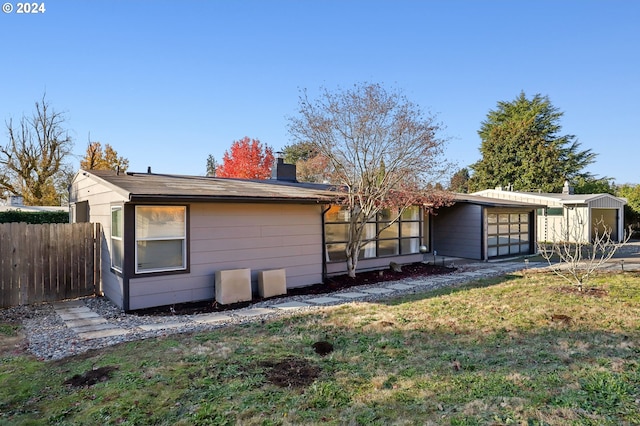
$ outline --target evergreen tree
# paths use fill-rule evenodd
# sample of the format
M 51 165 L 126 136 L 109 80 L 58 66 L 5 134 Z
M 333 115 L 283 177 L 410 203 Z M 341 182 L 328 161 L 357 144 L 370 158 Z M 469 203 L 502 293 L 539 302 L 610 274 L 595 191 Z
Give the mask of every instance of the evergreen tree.
M 562 135 L 560 121 L 564 114 L 552 105 L 548 97 L 537 94 L 530 100 L 522 93 L 512 102 L 499 102 L 497 108 L 489 112 L 478 133 L 482 141 L 480 149 L 483 158 L 469 167 L 474 171 L 469 183 L 470 190 L 474 191 L 501 186 L 512 185 L 514 190 L 527 191 L 560 192 L 565 180 L 573 181 L 579 179 L 589 180 L 594 179 L 592 175 L 583 171 L 585 167 L 594 162 L 596 154 L 589 150 L 582 150 L 574 135 Z

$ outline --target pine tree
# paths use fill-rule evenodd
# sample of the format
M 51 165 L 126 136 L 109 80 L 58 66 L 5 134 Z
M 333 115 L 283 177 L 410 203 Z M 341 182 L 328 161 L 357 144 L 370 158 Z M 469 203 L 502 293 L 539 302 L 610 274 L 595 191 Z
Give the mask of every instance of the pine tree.
M 498 108 L 489 112 L 478 133 L 482 141 L 480 149 L 483 158 L 469 167 L 474 171 L 469 183 L 469 189 L 473 191 L 502 186 L 512 185 L 513 190 L 530 191 L 557 192 L 561 190 L 565 180 L 571 181 L 578 178 L 593 179 L 592 175 L 584 171 L 585 167 L 594 162 L 596 154 L 589 150 L 582 150 L 574 135 L 562 135 L 560 121 L 564 114 L 552 105 L 548 97 L 537 94 L 530 100 L 522 93 L 512 102 L 498 102 Z

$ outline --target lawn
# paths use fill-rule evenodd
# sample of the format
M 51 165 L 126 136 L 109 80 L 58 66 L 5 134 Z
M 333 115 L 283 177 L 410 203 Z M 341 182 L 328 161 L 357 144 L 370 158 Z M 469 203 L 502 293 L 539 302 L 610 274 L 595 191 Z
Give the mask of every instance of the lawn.
M 269 321 L 222 328 L 208 333 L 171 336 L 129 343 L 56 362 L 42 362 L 25 355 L 0 358 L 0 424 L 243 425 L 333 424 L 374 425 L 494 425 L 601 425 L 640 424 L 640 274 L 631 272 L 597 276 L 592 283 L 604 291 L 584 295 L 567 290 L 565 282 L 553 275 L 532 272 L 476 282 L 466 286 L 375 303 L 353 303 Z M 312 345 L 320 340 L 333 344 L 333 351 L 321 357 Z M 93 378 L 96 384 L 79 385 Z

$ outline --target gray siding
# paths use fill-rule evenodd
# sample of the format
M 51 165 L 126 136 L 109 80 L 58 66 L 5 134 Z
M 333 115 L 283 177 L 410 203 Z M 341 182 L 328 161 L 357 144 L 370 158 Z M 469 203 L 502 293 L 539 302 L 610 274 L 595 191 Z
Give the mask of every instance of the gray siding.
M 77 202 L 88 201 L 89 205 L 88 210 L 88 218 L 89 222 L 102 224 L 103 236 L 101 250 L 101 289 L 103 294 L 117 305 L 123 307 L 123 284 L 122 279 L 111 271 L 111 243 L 110 239 L 111 231 L 111 203 L 123 203 L 127 199 L 111 189 L 109 186 L 89 177 L 85 176 L 80 172 L 75 177 L 72 183 L 70 191 L 70 205 Z
M 200 203 L 190 205 L 190 273 L 183 274 L 130 278 L 130 310 L 190 301 L 214 299 L 214 275 L 217 270 L 251 268 L 255 291 L 258 271 L 285 268 L 288 288 L 314 284 L 322 282 L 322 244 L 321 205 L 290 205 L 211 203 Z
M 481 260 L 483 258 L 482 249 L 484 238 L 482 232 L 482 206 L 463 203 L 457 203 L 450 207 L 442 208 L 438 210 L 437 214 L 432 219 L 432 251 L 437 251 L 437 255 L 475 259 Z

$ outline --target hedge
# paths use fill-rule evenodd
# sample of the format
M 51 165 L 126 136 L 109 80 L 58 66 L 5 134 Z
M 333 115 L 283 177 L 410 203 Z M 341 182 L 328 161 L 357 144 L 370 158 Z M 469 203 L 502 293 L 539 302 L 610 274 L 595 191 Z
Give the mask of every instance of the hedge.
M 52 211 L 32 212 L 28 212 L 17 210 L 0 211 L 0 223 L 23 222 L 30 224 L 59 223 L 69 223 L 69 213 L 65 211 Z

